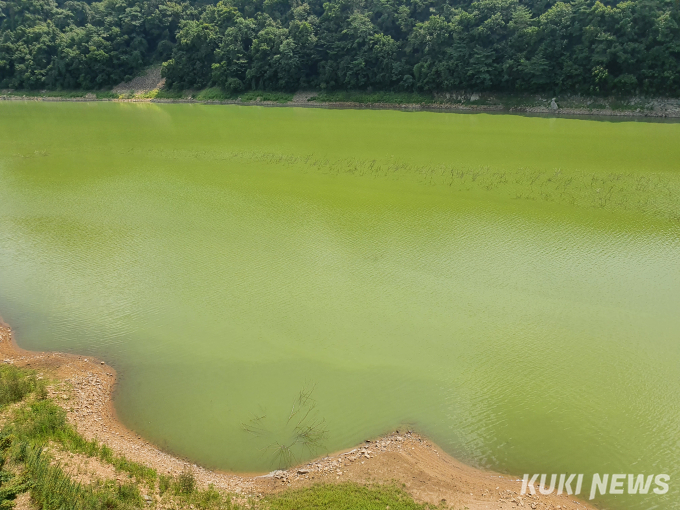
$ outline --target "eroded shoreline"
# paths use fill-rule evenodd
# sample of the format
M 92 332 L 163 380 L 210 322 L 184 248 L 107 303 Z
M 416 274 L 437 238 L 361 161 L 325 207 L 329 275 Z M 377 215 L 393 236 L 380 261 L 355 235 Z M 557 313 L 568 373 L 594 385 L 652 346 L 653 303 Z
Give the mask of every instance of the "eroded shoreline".
M 26 351 L 17 346 L 10 327 L 0 319 L 0 351 L 2 362 L 36 370 L 55 381 L 48 389 L 48 395 L 66 411 L 68 420 L 87 440 L 95 439 L 128 459 L 154 468 L 159 474 L 176 475 L 188 468 L 193 471 L 199 486 L 212 486 L 221 491 L 255 499 L 291 488 L 305 487 L 317 483 L 355 482 L 360 483 L 400 483 L 416 501 L 456 508 L 466 507 L 470 510 L 524 508 L 535 510 L 562 509 L 595 509 L 586 503 L 565 495 L 520 495 L 521 481 L 515 477 L 472 468 L 450 457 L 425 438 L 410 431 L 395 432 L 366 442 L 354 448 L 317 459 L 299 466 L 262 475 L 229 473 L 212 471 L 164 452 L 121 424 L 117 419 L 112 399 L 116 379 L 115 370 L 96 358 L 60 353 Z
M 620 119 L 633 118 L 642 120 L 659 121 L 666 119 L 672 121 L 680 119 L 680 107 L 657 111 L 627 110 L 576 108 L 567 107 L 558 109 L 530 106 L 507 107 L 503 105 L 471 105 L 454 103 L 412 104 L 343 102 L 313 102 L 293 100 L 285 103 L 267 101 L 214 100 L 151 98 L 134 97 L 121 99 L 86 97 L 69 98 L 65 97 L 0 95 L 0 101 L 74 102 L 105 102 L 128 103 L 228 105 L 275 107 L 315 108 L 322 109 L 345 109 L 413 111 L 453 113 L 481 113 L 537 116 L 553 118 L 601 118 Z

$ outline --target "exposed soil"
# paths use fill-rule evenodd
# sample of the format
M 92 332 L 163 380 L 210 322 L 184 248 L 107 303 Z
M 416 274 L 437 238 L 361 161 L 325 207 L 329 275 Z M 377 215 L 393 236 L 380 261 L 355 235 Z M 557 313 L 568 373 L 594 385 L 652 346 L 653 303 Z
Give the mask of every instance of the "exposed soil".
M 37 510 L 37 507 L 33 503 L 30 498 L 30 494 L 26 491 L 25 493 L 19 494 L 15 500 L 14 510 Z
M 128 82 L 124 82 L 111 89 L 115 93 L 122 94 L 131 92 L 138 93 L 146 93 L 163 87 L 165 83 L 165 79 L 161 77 L 161 66 L 155 66 L 147 69 L 144 74 L 137 77 Z
M 116 382 L 115 370 L 95 358 L 60 353 L 30 352 L 18 348 L 14 342 L 10 328 L 0 320 L 0 361 L 36 370 L 45 378 L 55 381 L 48 389 L 49 395 L 65 409 L 69 420 L 86 439 L 96 439 L 111 448 L 115 453 L 154 468 L 161 474 L 177 475 L 188 467 L 194 472 L 198 485 L 205 487 L 211 484 L 217 489 L 256 498 L 291 488 L 305 487 L 317 483 L 336 483 L 350 481 L 361 483 L 398 483 L 418 501 L 439 504 L 444 499 L 447 507 L 481 510 L 521 508 L 547 510 L 595 509 L 569 495 L 520 495 L 521 481 L 514 477 L 473 468 L 453 459 L 425 438 L 411 431 L 398 431 L 365 443 L 351 450 L 337 453 L 291 469 L 273 472 L 265 475 L 241 475 L 211 471 L 162 451 L 122 425 L 116 418 L 111 396 Z M 53 447 L 51 453 L 74 478 L 84 483 L 115 478 L 121 475 L 107 464 L 84 456 L 60 451 Z
M 294 107 L 336 109 L 356 109 L 447 112 L 525 114 L 558 117 L 605 117 L 671 119 L 680 119 L 680 98 L 631 98 L 626 102 L 614 98 L 600 99 L 593 98 L 567 97 L 552 106 L 552 100 L 530 100 L 527 104 L 514 106 L 490 98 L 485 104 L 466 101 L 422 104 L 369 103 L 347 102 L 332 102 L 310 101 L 317 93 L 311 92 L 297 92 L 290 102 L 283 103 L 267 101 L 217 100 L 198 100 L 191 97 L 191 91 L 185 91 L 187 97 L 180 99 L 148 98 L 145 94 L 164 86 L 165 79 L 160 77 L 160 66 L 148 69 L 145 74 L 130 81 L 117 85 L 111 91 L 124 95 L 117 99 L 106 98 L 98 99 L 95 94 L 89 93 L 82 97 L 51 97 L 47 95 L 35 96 L 23 96 L 14 93 L 10 90 L 0 91 L 0 100 L 62 102 L 108 101 L 113 102 L 191 103 L 222 105 L 252 105 L 270 107 Z
M 121 481 L 121 475 L 113 466 L 96 458 L 85 456 L 87 455 L 65 451 L 55 445 L 51 445 L 44 450 L 49 453 L 53 459 L 52 464 L 60 465 L 63 469 L 73 480 L 82 485 L 88 485 L 98 481 L 116 480 Z

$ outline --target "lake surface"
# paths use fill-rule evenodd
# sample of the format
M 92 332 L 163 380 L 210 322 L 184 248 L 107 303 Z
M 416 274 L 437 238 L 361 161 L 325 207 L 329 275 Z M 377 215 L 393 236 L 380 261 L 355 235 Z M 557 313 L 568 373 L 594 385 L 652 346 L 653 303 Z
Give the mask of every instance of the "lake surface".
M 670 474 L 672 490 L 665 496 L 609 496 L 598 501 L 616 509 L 680 508 L 680 455 L 680 125 L 480 115 L 188 105 L 8 102 L 0 104 L 0 315 L 14 327 L 21 347 L 96 355 L 119 371 L 116 409 L 125 424 L 167 450 L 213 468 L 252 472 L 334 451 L 400 427 L 423 432 L 451 454 L 473 465 L 514 473 L 622 473 Z

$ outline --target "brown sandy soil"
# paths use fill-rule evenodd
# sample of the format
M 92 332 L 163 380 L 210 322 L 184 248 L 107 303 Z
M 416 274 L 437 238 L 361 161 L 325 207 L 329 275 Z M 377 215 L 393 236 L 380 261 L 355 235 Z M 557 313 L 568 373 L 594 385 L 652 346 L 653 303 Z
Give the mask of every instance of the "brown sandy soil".
M 72 480 L 83 485 L 89 485 L 97 481 L 117 480 L 122 482 L 123 476 L 113 466 L 96 458 L 63 450 L 53 445 L 44 450 L 49 453 L 53 459 L 52 464 L 61 466 L 65 473 L 67 473 Z
M 351 481 L 361 483 L 398 483 L 417 501 L 438 504 L 445 500 L 446 506 L 457 509 L 480 510 L 521 508 L 547 510 L 595 509 L 571 495 L 520 495 L 521 483 L 516 477 L 475 469 L 452 458 L 426 439 L 409 431 L 397 432 L 365 443 L 351 450 L 334 454 L 297 467 L 264 475 L 240 475 L 211 471 L 163 452 L 117 422 L 111 398 L 115 382 L 115 372 L 101 360 L 60 353 L 26 352 L 15 345 L 10 328 L 0 321 L 0 361 L 37 370 L 44 377 L 56 381 L 48 389 L 49 395 L 65 409 L 69 420 L 85 438 L 98 440 L 120 455 L 154 468 L 161 474 L 177 475 L 188 467 L 194 471 L 198 485 L 205 487 L 212 483 L 216 489 L 257 498 L 291 488 L 305 487 L 317 483 L 337 483 Z M 95 479 L 112 479 L 122 475 L 104 463 L 79 455 L 60 451 L 52 446 L 51 453 L 76 479 L 86 483 Z
M 26 492 L 17 496 L 15 503 L 14 510 L 36 510 L 36 506 L 32 502 L 30 498 L 30 493 Z
M 149 67 L 142 75 L 136 77 L 128 82 L 124 82 L 116 86 L 111 90 L 115 93 L 129 93 L 127 92 L 142 93 L 149 92 L 163 87 L 165 83 L 165 79 L 161 77 L 161 67 L 159 66 Z

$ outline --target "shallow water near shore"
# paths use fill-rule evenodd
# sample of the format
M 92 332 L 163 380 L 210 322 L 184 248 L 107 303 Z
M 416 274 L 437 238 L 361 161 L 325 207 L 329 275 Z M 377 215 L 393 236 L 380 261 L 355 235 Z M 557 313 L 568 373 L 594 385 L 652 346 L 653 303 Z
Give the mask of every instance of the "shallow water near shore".
M 21 348 L 64 351 L 103 358 L 119 372 L 116 407 L 122 422 L 165 449 L 216 469 L 266 472 L 293 458 L 301 460 L 346 447 L 396 428 L 412 428 L 425 434 L 451 454 L 473 465 L 515 473 L 621 473 L 670 474 L 669 494 L 601 497 L 604 506 L 623 509 L 680 508 L 680 433 L 680 124 L 606 122 L 509 116 L 188 105 L 14 102 L 0 105 L 0 315 L 14 327 Z

